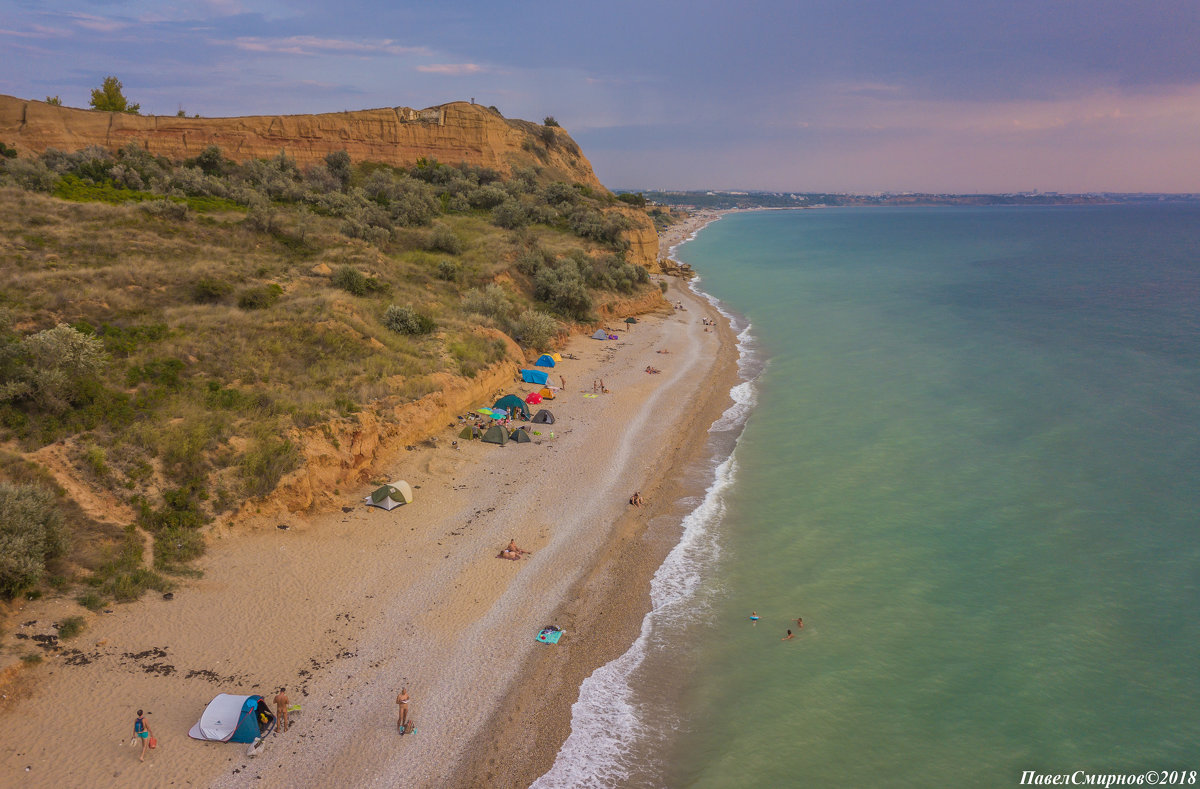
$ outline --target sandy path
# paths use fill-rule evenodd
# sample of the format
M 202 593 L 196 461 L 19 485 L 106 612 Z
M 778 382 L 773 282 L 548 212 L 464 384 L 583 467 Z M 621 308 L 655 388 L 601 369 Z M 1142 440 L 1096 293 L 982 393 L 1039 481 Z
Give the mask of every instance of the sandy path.
M 366 490 L 339 491 L 350 511 L 275 519 L 216 541 L 203 562 L 205 578 L 186 584 L 171 601 L 151 598 L 97 617 L 66 653 L 27 673 L 36 684 L 0 702 L 0 784 L 33 786 L 324 786 L 441 786 L 464 758 L 463 745 L 480 735 L 534 653 L 534 636 L 609 548 L 616 524 L 628 515 L 627 497 L 659 476 L 691 404 L 708 396 L 720 340 L 699 325 L 710 309 L 674 286 L 667 298 L 686 302 L 691 309 L 650 317 L 615 342 L 574 339 L 566 351 L 578 355 L 553 371 L 568 378 L 567 393 L 549 406 L 560 419 L 532 444 L 498 447 L 469 441 L 450 447 L 455 430 L 445 429 L 438 448 L 399 453 L 380 476 L 404 478 L 417 487 L 415 503 L 389 513 L 359 505 Z M 284 683 L 305 708 L 290 732 L 273 737 L 264 757 L 245 759 L 243 745 L 193 742 L 185 734 L 217 691 L 271 695 Z M 162 746 L 141 765 L 129 744 L 134 710 L 144 706 Z M 395 693 L 407 682 L 418 733 L 402 739 L 395 734 Z M 518 563 L 493 558 L 510 537 L 534 553 Z M 71 602 L 40 603 L 42 618 L 76 613 Z M 592 378 L 603 378 L 613 393 L 589 399 Z M 563 650 L 590 636 L 567 632 Z M 658 376 L 644 373 L 647 364 L 663 370 Z

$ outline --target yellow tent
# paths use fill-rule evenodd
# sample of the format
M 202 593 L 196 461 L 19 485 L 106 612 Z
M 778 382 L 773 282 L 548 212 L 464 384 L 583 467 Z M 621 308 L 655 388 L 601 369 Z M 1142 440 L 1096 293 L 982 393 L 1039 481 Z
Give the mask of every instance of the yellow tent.
M 543 388 L 539 393 L 543 399 L 554 399 L 555 395 L 553 391 L 549 388 Z
M 556 363 L 561 363 L 562 359 L 561 355 L 557 353 L 551 353 L 550 355 Z

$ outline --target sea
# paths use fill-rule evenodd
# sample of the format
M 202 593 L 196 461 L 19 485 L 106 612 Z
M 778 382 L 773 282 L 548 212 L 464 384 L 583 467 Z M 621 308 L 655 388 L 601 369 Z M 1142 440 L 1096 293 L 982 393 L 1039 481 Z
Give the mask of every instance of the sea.
M 537 787 L 1013 787 L 1041 775 L 1138 775 L 1143 785 L 1196 785 L 1200 763 L 1200 205 L 1182 203 L 1084 206 L 844 208 L 733 213 L 711 223 L 675 253 L 701 275 L 691 286 L 717 305 L 738 332 L 741 377 L 728 412 L 709 430 L 709 457 L 686 471 L 697 487 L 676 546 L 652 581 L 652 609 L 630 651 L 587 678 L 573 707 L 572 734 Z

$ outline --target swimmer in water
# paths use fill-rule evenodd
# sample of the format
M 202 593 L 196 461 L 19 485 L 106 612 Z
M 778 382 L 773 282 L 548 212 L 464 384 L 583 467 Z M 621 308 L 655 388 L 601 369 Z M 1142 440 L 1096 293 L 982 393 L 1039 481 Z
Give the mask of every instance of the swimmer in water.
M 788 629 L 786 635 L 780 640 L 789 640 L 795 637 L 794 636 L 794 635 L 790 629 Z
M 751 621 L 756 622 L 759 620 L 759 616 L 757 615 L 756 611 L 752 611 L 750 618 Z

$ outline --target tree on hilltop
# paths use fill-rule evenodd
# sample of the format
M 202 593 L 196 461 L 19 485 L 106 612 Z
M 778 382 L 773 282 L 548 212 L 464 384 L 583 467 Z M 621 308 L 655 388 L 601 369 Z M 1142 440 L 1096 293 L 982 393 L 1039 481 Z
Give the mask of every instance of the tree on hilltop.
M 62 102 L 61 98 L 57 95 L 53 96 L 54 97 L 48 96 L 45 99 L 45 103 L 56 106 L 62 106 Z
M 122 91 L 124 85 L 114 76 L 109 76 L 104 79 L 102 86 L 91 91 L 90 107 L 100 111 L 119 112 L 138 114 L 140 109 L 140 104 L 130 104 Z

